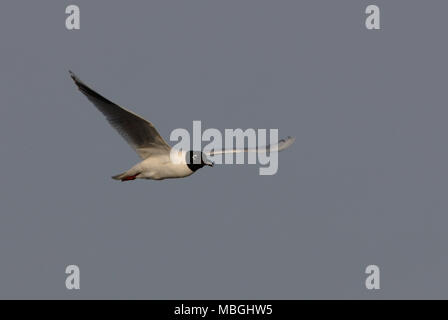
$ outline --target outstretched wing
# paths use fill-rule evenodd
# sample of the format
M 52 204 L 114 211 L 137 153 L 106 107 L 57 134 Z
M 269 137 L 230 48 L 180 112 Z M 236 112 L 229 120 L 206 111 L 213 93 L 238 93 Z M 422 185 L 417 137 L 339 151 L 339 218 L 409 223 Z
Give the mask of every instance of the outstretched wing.
M 73 72 L 69 71 L 72 78 L 79 89 L 104 115 L 108 121 L 118 132 L 137 153 L 143 159 L 155 154 L 170 152 L 171 148 L 160 135 L 152 123 L 129 111 L 119 106 L 97 93 L 81 81 Z
M 254 152 L 268 151 L 273 152 L 277 151 L 278 152 L 284 150 L 288 148 L 294 143 L 295 139 L 296 138 L 290 137 L 285 138 L 287 139 L 281 139 L 278 143 L 271 145 L 264 146 L 250 149 L 249 148 L 241 149 L 237 149 L 217 150 L 213 150 L 209 152 L 206 153 L 207 155 L 212 156 L 223 154 L 233 153 Z

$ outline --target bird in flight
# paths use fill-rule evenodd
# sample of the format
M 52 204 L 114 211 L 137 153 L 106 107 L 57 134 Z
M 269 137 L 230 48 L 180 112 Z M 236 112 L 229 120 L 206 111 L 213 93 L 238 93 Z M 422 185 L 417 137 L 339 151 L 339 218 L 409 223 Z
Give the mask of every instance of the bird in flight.
M 291 137 L 280 140 L 277 144 L 254 149 L 238 149 L 216 150 L 206 153 L 199 151 L 188 151 L 188 152 L 173 150 L 160 135 L 152 123 L 129 111 L 117 105 L 93 90 L 85 84 L 71 71 L 69 71 L 71 77 L 79 89 L 95 106 L 104 115 L 108 121 L 137 153 L 142 161 L 138 163 L 128 170 L 111 178 L 116 180 L 127 181 L 138 179 L 144 179 L 161 180 L 187 177 L 205 166 L 213 167 L 214 163 L 209 160 L 207 156 L 211 156 L 229 153 L 254 152 L 260 152 L 260 150 L 281 151 L 291 146 L 295 139 Z

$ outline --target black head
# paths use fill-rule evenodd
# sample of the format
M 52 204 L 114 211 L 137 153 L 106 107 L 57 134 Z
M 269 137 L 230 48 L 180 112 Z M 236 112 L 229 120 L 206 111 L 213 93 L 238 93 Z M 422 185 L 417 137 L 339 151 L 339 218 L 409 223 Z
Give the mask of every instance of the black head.
M 214 163 L 207 159 L 207 157 L 203 152 L 199 151 L 188 151 L 186 154 L 186 163 L 189 168 L 194 172 L 203 167 L 207 165 L 213 167 Z

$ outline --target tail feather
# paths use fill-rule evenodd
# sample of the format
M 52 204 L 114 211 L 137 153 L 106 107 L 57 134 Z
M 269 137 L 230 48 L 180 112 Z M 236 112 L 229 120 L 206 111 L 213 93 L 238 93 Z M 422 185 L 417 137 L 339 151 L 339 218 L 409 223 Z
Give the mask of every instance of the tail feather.
M 124 172 L 117 175 L 113 176 L 112 175 L 112 179 L 117 180 L 122 180 L 125 176 L 126 178 L 126 172 Z

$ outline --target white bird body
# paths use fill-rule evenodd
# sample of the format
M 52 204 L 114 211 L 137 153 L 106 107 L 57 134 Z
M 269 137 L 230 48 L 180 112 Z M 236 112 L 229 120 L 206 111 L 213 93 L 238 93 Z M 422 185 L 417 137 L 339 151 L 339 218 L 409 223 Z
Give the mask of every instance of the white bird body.
M 75 74 L 70 71 L 71 77 L 80 90 L 96 107 L 102 113 L 103 113 L 108 121 L 137 153 L 142 160 L 127 171 L 111 178 L 123 181 L 128 181 L 138 179 L 146 179 L 159 180 L 181 178 L 189 176 L 199 169 L 205 166 L 213 166 L 213 163 L 207 159 L 207 155 L 215 155 L 228 153 L 259 152 L 260 150 L 281 151 L 291 146 L 295 139 L 290 137 L 281 140 L 276 144 L 254 149 L 241 149 L 215 150 L 206 154 L 200 151 L 182 151 L 172 149 L 160 135 L 152 123 L 131 112 L 121 107 L 97 93 L 81 81 Z
M 114 179 L 128 181 L 126 180 L 141 179 L 147 179 L 158 180 L 180 178 L 187 177 L 194 173 L 186 164 L 186 153 L 181 151 L 173 153 L 173 159 L 171 159 L 170 153 L 166 154 L 154 155 L 138 163 L 129 170 L 122 174 L 113 177 Z

